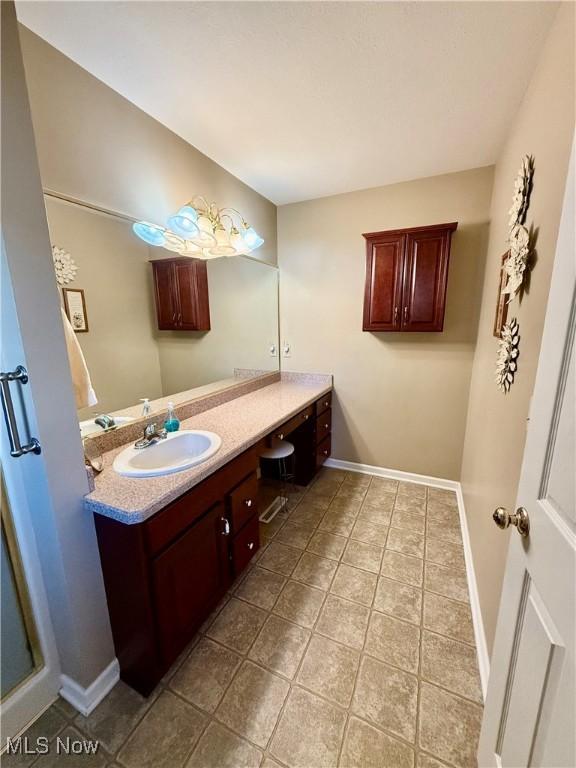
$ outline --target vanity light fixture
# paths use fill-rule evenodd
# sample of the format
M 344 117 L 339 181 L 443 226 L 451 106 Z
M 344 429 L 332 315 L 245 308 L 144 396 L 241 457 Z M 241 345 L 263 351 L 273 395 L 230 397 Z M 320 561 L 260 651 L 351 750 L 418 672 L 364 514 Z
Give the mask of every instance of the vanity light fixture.
M 168 218 L 166 227 L 143 221 L 133 224 L 133 230 L 136 235 L 150 245 L 162 247 L 182 255 L 194 258 L 207 259 L 247 254 L 261 246 L 265 241 L 235 208 L 220 208 L 213 202 L 209 204 L 205 198 L 197 196 Z

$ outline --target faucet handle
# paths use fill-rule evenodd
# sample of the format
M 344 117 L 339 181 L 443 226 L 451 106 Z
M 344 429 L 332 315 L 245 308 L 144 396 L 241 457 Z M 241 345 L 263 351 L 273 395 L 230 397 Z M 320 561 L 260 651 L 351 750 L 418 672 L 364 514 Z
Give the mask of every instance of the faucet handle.
M 156 434 L 156 423 L 150 423 L 145 426 L 144 431 L 144 435 L 147 439 L 148 438 L 153 435 Z

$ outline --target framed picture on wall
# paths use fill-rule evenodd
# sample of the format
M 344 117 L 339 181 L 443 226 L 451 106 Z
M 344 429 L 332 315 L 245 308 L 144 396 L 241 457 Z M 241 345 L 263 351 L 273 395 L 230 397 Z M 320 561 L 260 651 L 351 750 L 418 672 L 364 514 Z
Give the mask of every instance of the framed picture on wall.
M 506 281 L 506 277 L 504 271 L 504 265 L 510 253 L 508 250 L 501 258 L 500 278 L 499 280 L 496 310 L 493 332 L 493 336 L 500 339 L 502 330 L 507 318 L 508 306 L 508 298 L 509 294 L 502 292 Z
M 74 331 L 78 333 L 87 332 L 89 329 L 85 302 L 84 289 L 79 289 L 63 288 L 64 305 L 66 313 Z

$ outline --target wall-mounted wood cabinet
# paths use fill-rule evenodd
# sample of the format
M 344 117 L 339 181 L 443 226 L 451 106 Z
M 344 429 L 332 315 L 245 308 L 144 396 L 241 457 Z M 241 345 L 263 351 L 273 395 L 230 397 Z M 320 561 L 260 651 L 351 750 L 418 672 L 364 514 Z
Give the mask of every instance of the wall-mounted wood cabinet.
M 366 239 L 366 276 L 363 324 L 363 331 L 389 331 L 420 332 L 443 331 L 451 237 L 452 233 L 457 227 L 457 222 L 416 228 L 363 234 Z
M 152 261 L 158 326 L 159 330 L 210 331 L 210 318 L 206 261 L 184 257 Z

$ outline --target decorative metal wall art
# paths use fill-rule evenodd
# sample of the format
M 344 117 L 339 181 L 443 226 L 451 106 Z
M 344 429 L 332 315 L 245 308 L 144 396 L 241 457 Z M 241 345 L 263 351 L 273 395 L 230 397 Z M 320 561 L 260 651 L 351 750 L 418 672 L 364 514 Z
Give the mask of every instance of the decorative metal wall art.
M 59 285 L 66 285 L 74 280 L 78 268 L 71 255 L 64 249 L 54 245 L 52 248 L 54 267 L 57 281 Z
M 512 385 L 517 368 L 517 361 L 519 354 L 519 345 L 520 339 L 518 322 L 516 318 L 512 318 L 509 322 L 505 323 L 502 329 L 497 358 L 495 378 L 498 387 L 502 392 L 507 393 Z
M 528 230 L 524 225 L 530 200 L 534 167 L 533 157 L 526 155 L 523 160 L 515 182 L 512 205 L 509 211 L 509 241 L 510 251 L 504 266 L 504 270 L 507 280 L 502 292 L 509 295 L 508 304 L 512 301 L 520 290 L 524 281 L 530 253 L 530 236 Z

